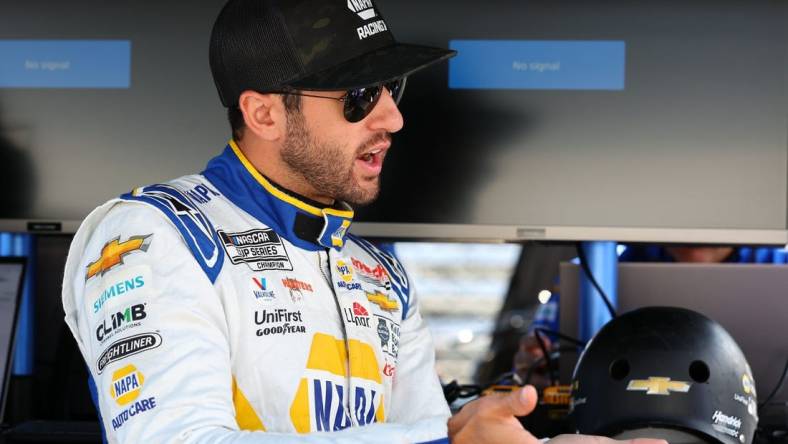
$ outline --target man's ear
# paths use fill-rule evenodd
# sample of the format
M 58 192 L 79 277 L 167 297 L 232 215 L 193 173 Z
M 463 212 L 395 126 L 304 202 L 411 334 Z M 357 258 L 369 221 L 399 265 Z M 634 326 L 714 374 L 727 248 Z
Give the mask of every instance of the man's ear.
M 249 90 L 241 93 L 239 97 L 239 107 L 243 115 L 246 127 L 246 131 L 251 131 L 263 140 L 274 141 L 283 138 L 286 134 L 286 116 L 283 102 L 279 98 L 277 94 L 264 94 Z

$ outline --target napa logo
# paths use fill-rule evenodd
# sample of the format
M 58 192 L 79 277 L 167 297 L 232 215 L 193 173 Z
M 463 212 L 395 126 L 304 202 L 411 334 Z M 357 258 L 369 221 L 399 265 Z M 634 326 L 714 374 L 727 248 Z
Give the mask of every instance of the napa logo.
M 110 394 L 117 404 L 123 406 L 128 404 L 137 399 L 144 384 L 144 376 L 132 363 L 114 372 L 112 376 L 112 383 L 110 389 Z
M 359 290 L 362 288 L 361 283 L 357 282 L 352 282 L 348 283 L 344 281 L 338 281 L 337 284 L 338 288 L 344 289 L 350 291 L 355 290 Z
M 373 349 L 370 345 L 355 339 L 349 339 L 346 348 L 344 340 L 325 334 L 317 333 L 313 337 L 308 361 L 290 408 L 290 413 L 292 424 L 298 433 L 337 431 L 349 427 L 354 423 L 360 425 L 385 422 L 382 380 L 382 373 Z M 352 390 L 348 390 L 345 379 L 349 373 L 352 381 Z M 347 356 L 348 348 L 352 355 L 358 358 L 348 361 Z
M 342 281 L 348 284 L 352 282 L 353 278 L 353 272 L 351 267 L 342 260 L 338 260 L 336 263 L 336 268 Z
M 356 423 L 361 426 L 376 422 L 376 405 L 379 404 L 381 395 L 375 390 L 356 387 L 350 393 L 342 382 L 314 379 L 312 383 L 312 395 L 314 402 L 315 431 L 338 431 L 351 426 L 351 414 L 345 408 L 346 401 L 344 397 L 351 396 L 354 414 Z
M 363 20 L 368 20 L 377 16 L 377 15 L 373 6 L 371 0 L 347 0 L 347 6 L 349 10 L 355 13 Z
M 219 193 L 203 184 L 199 184 L 192 189 L 185 192 L 186 195 L 193 200 L 201 204 L 205 204 L 211 202 L 212 196 L 215 197 L 221 196 Z

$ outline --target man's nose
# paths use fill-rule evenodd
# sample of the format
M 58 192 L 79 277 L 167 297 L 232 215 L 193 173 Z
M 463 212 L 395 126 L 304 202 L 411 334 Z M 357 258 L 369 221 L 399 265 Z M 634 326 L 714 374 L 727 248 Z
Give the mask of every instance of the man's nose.
M 366 120 L 369 128 L 374 131 L 385 131 L 389 133 L 394 133 L 400 130 L 404 124 L 404 119 L 388 89 L 384 88 L 378 101 Z

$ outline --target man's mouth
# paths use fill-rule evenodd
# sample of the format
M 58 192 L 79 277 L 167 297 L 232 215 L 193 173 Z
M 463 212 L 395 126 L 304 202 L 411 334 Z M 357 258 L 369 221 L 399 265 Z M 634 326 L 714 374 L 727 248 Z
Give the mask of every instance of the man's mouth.
M 358 155 L 357 160 L 361 169 L 363 176 L 375 176 L 379 175 L 382 169 L 383 160 L 390 145 L 390 139 L 382 139 L 365 151 Z
M 379 154 L 384 150 L 382 149 L 377 149 L 372 151 L 371 151 L 361 155 L 360 158 L 366 162 L 374 162 Z
M 388 143 L 385 144 L 387 145 L 374 148 L 359 155 L 356 161 L 361 169 L 361 175 L 367 177 L 376 176 L 380 174 L 381 170 L 383 170 L 383 158 L 386 157 L 386 152 L 388 149 Z

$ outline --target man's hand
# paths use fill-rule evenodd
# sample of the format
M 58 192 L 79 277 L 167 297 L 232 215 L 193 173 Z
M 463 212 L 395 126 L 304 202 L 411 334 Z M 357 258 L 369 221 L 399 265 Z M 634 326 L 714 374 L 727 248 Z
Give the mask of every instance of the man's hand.
M 523 428 L 516 416 L 524 416 L 532 412 L 536 406 L 538 394 L 533 386 L 527 386 L 505 395 L 488 395 L 467 404 L 455 415 L 448 422 L 449 435 L 450 441 L 454 444 L 539 444 L 540 440 Z M 550 440 L 549 444 L 668 444 L 665 440 L 637 439 L 629 441 L 617 441 L 609 438 L 597 436 L 567 434 L 558 436 Z
M 536 405 L 538 396 L 534 387 L 529 385 L 513 392 L 503 395 L 496 394 L 484 396 L 467 404 L 449 420 L 448 425 L 450 441 L 454 444 L 473 443 L 509 443 L 538 444 L 540 441 L 523 428 L 516 416 L 524 416 L 532 412 Z

